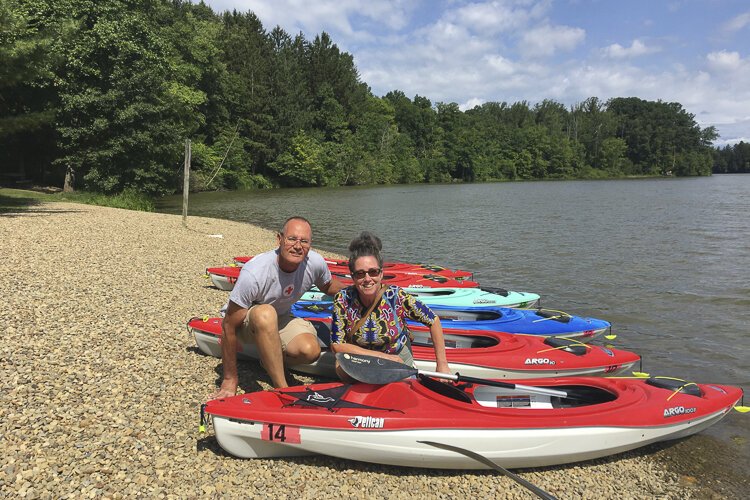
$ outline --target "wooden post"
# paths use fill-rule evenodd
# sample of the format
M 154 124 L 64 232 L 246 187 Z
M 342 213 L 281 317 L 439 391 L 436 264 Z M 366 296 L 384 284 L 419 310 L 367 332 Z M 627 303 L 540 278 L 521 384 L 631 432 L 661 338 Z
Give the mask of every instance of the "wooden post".
M 184 176 L 183 187 L 183 205 L 182 216 L 183 226 L 187 227 L 187 223 L 186 219 L 187 217 L 189 186 L 189 180 L 191 157 L 191 141 L 186 138 L 185 145 Z

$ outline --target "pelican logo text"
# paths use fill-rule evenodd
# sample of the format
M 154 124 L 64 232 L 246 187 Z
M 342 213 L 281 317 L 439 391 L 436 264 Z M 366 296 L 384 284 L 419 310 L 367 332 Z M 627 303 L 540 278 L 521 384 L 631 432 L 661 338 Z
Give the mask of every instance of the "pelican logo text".
M 690 408 L 686 408 L 682 406 L 675 406 L 677 407 L 666 408 L 664 411 L 664 418 L 686 414 L 690 414 L 696 412 L 696 408 L 694 407 Z
M 554 365 L 557 363 L 553 360 L 548 359 L 550 358 L 527 358 L 524 363 L 526 365 Z
M 347 420 L 356 428 L 384 428 L 384 418 L 377 418 L 369 416 L 357 416 Z

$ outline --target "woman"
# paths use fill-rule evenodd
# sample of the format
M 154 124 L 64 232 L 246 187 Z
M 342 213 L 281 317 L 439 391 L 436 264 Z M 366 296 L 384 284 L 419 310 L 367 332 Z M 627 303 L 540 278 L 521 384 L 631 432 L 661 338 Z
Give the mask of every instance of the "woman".
M 369 232 L 363 232 L 349 244 L 349 268 L 355 284 L 338 291 L 333 300 L 331 339 L 331 350 L 336 353 L 366 354 L 401 362 L 413 367 L 410 336 L 405 320 L 412 319 L 430 327 L 430 334 L 435 351 L 438 372 L 450 373 L 446 357 L 444 340 L 440 319 L 426 306 L 398 286 L 381 284 L 383 273 L 382 244 L 380 238 Z M 344 381 L 352 381 L 336 364 L 337 375 Z

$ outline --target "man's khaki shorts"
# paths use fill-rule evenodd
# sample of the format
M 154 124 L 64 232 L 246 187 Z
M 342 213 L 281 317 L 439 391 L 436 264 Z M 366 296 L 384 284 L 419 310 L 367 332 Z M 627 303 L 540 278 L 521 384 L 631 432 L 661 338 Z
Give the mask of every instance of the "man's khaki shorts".
M 311 322 L 300 318 L 295 317 L 290 314 L 286 314 L 278 317 L 278 324 L 280 337 L 281 341 L 282 351 L 285 352 L 288 344 L 297 336 L 305 333 L 309 333 L 317 338 L 317 332 Z M 254 326 L 250 321 L 250 312 L 255 305 L 249 308 L 246 316 L 241 327 L 237 333 L 238 338 L 241 343 L 256 343 Z

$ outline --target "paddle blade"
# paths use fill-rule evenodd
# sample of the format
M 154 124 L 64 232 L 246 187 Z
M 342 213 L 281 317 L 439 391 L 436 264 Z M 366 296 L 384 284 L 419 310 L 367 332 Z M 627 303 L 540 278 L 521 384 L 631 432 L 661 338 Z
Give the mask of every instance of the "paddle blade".
M 649 378 L 650 376 L 650 374 L 643 372 L 637 372 L 635 371 L 631 373 L 636 377 L 639 378 Z
M 617 338 L 617 335 L 615 334 L 610 334 L 603 336 L 608 340 L 613 340 Z
M 361 382 L 379 385 L 390 383 L 410 377 L 417 374 L 417 370 L 402 363 L 374 356 L 343 353 L 336 353 L 336 361 L 345 373 L 354 379 Z
M 734 409 L 739 412 L 742 413 L 746 413 L 750 411 L 750 407 L 746 406 L 735 406 Z

